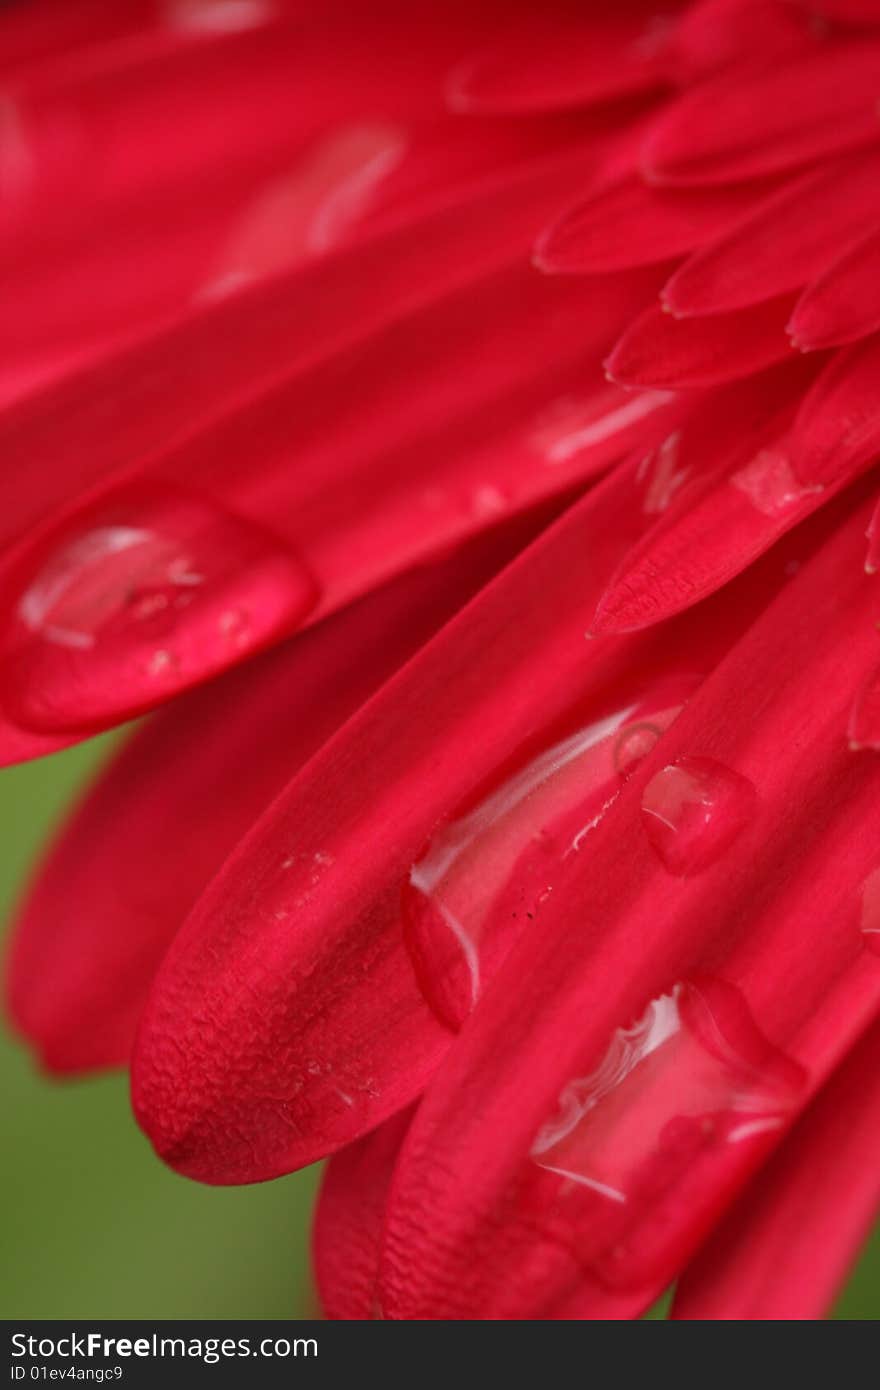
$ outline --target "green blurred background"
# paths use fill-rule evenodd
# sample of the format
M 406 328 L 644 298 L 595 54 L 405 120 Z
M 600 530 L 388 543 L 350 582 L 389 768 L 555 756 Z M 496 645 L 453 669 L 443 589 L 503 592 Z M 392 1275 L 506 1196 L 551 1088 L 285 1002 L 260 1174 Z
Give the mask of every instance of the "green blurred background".
M 291 1318 L 314 1314 L 308 1276 L 310 1215 L 315 1186 L 313 1170 L 276 1182 L 241 1188 L 207 1188 L 172 1174 L 157 1160 L 130 1116 L 126 1078 L 117 1075 L 58 1083 L 39 1073 L 21 1044 L 4 1029 L 0 1045 L 0 1090 L 5 1136 L 0 1157 L 0 1228 L 4 1252 L 0 1267 L 0 1317 L 30 1319 Z M 0 772 L 0 899 L 5 919 L 50 829 L 111 746 L 105 738 L 39 762 Z
M 314 1308 L 308 1273 L 310 1211 L 315 1187 L 314 1170 L 260 1186 L 231 1189 L 204 1188 L 172 1174 L 157 1161 L 130 1117 L 125 1079 L 116 1075 L 83 1082 L 54 1082 L 38 1073 L 24 1049 L 4 1031 L 0 1044 L 0 1089 L 6 1138 L 0 1159 L 0 1228 L 4 1247 L 0 1270 L 0 1316 L 9 1319 L 289 1318 L 310 1316 Z M 97 740 L 46 760 L 0 773 L 0 909 L 6 919 L 22 883 L 51 828 L 110 747 L 109 740 Z M 880 1316 L 880 1237 L 877 1233 L 838 1306 L 837 1318 L 874 1319 Z

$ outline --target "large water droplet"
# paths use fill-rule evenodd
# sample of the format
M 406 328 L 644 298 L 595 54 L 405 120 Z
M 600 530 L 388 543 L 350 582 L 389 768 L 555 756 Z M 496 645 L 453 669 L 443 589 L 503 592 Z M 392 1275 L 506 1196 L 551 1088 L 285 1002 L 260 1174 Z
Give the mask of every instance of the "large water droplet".
M 731 845 L 752 819 L 757 799 L 754 785 L 740 774 L 709 758 L 684 758 L 660 770 L 645 786 L 642 797 L 642 820 L 650 842 L 668 870 L 679 877 L 695 874 L 716 860 Z
M 402 910 L 405 939 L 422 992 L 436 1014 L 448 1027 L 459 1028 L 474 1006 L 485 983 L 521 932 L 539 924 L 542 907 L 552 893 L 567 859 L 580 853 L 619 793 L 622 784 L 678 714 L 695 681 L 683 678 L 667 684 L 648 701 L 637 701 L 580 728 L 509 769 L 436 831 L 402 887 Z
M 158 486 L 139 486 L 118 491 L 62 525 L 21 564 L 9 587 L 12 610 L 3 641 L 3 702 L 10 716 L 25 727 L 41 730 L 85 729 L 128 717 L 219 671 L 296 627 L 315 601 L 314 585 L 294 555 L 269 532 L 220 510 L 207 500 Z
M 703 1227 L 708 1211 L 755 1160 L 755 1141 L 771 1142 L 793 1110 L 805 1080 L 804 1070 L 763 1037 L 739 989 L 717 978 L 701 978 L 679 984 L 652 1002 L 634 1025 L 618 1029 L 598 1067 L 564 1086 L 553 1114 L 540 1129 L 531 1148 L 532 1161 L 557 1180 L 552 1202 L 543 1191 L 544 1208 L 561 1239 L 575 1247 L 578 1257 L 603 1283 L 628 1284 L 674 1274 L 676 1260 Z
M 867 876 L 862 886 L 861 899 L 861 918 L 860 925 L 864 943 L 867 949 L 880 956 L 880 867 Z

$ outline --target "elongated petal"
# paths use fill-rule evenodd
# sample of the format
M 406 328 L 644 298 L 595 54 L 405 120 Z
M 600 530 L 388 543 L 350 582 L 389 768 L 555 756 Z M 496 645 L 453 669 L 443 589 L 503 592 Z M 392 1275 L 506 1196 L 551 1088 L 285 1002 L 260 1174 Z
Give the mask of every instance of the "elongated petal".
M 880 1111 L 880 1026 L 875 1023 L 829 1080 L 752 1187 L 748 1189 L 678 1285 L 672 1317 L 687 1320 L 816 1320 L 828 1311 L 872 1226 L 880 1203 L 880 1181 L 875 1160 Z
M 412 1118 L 409 1109 L 385 1122 L 376 1130 L 332 1157 L 326 1166 L 317 1205 L 313 1237 L 316 1280 L 326 1316 L 336 1320 L 368 1320 L 378 1315 L 376 1295 L 384 1215 L 396 1158 Z
M 5 413 L 0 426 L 5 455 L 17 465 L 16 485 L 0 522 L 0 539 L 7 545 L 46 514 L 113 474 L 164 451 L 285 378 L 351 344 L 509 266 L 523 254 L 567 180 L 567 159 L 506 185 L 490 186 L 416 223 L 388 231 L 354 253 L 346 250 L 234 298 L 204 305 L 185 320 Z M 492 194 L 491 211 L 482 196 Z
M 877 271 L 880 260 L 880 230 L 874 230 L 833 264 L 813 283 L 806 289 L 797 304 L 789 324 L 789 332 L 795 345 L 805 351 L 845 344 L 880 330 L 880 295 Z
M 473 278 L 488 264 L 501 264 L 565 202 L 573 181 L 583 179 L 601 162 L 603 136 L 574 141 L 571 133 L 539 127 L 526 138 L 512 138 L 503 125 L 469 122 L 465 133 L 447 121 L 416 121 L 405 127 L 386 118 L 345 123 L 301 147 L 278 151 L 270 161 L 240 171 L 209 167 L 196 185 L 158 184 L 106 207 L 91 200 L 79 205 L 60 224 L 40 208 L 0 232 L 4 274 L 1 286 L 8 311 L 0 335 L 0 393 L 11 400 L 26 387 L 44 386 L 54 375 L 122 347 L 244 287 L 344 248 L 396 232 L 384 249 L 385 315 L 395 312 L 395 294 L 440 295 L 448 277 Z M 418 283 L 404 284 L 403 274 L 412 257 L 422 266 Z M 335 266 L 333 288 L 345 291 L 345 267 Z M 364 290 L 355 286 L 351 307 L 356 310 Z M 363 253 L 372 261 L 382 252 L 375 247 Z
M 877 141 L 876 118 L 878 47 L 873 40 L 827 47 L 750 73 L 748 82 L 736 74 L 701 84 L 686 92 L 659 118 L 644 147 L 642 168 L 650 182 L 685 185 L 720 184 L 774 173 L 828 155 Z
M 743 187 L 677 190 L 648 187 L 640 178 L 634 176 L 599 191 L 569 209 L 540 236 L 534 253 L 537 266 L 548 273 L 595 274 L 643 264 L 654 264 L 686 252 L 725 229 L 754 203 L 754 189 Z
M 624 386 L 681 389 L 711 386 L 748 376 L 791 356 L 791 346 L 785 335 L 784 326 L 791 300 L 784 298 L 735 312 L 692 319 L 676 319 L 659 307 L 648 308 L 625 332 L 605 364 L 610 378 Z
M 202 32 L 203 42 L 188 41 L 194 29 L 173 25 L 134 37 L 134 41 L 60 54 L 55 61 L 36 66 L 11 92 L 19 142 L 6 142 L 0 155 L 0 171 L 11 196 L 1 212 L 5 221 L 41 206 L 47 213 L 68 197 L 76 203 L 93 198 L 106 206 L 163 181 L 199 177 L 221 149 L 230 174 L 311 140 L 336 125 L 363 119 L 363 112 L 379 111 L 386 120 L 439 113 L 442 78 L 465 44 L 483 41 L 500 9 L 492 0 L 478 10 L 455 3 L 450 12 L 423 11 L 414 22 L 411 8 L 395 2 L 384 6 L 383 44 L 375 46 L 376 14 L 332 1 L 318 12 L 300 5 L 280 7 L 276 22 Z M 373 42 L 374 62 L 363 63 L 364 48 Z
M 678 269 L 661 294 L 671 313 L 682 316 L 723 313 L 781 295 L 804 284 L 839 257 L 842 248 L 862 236 L 871 218 L 880 215 L 880 196 L 875 159 L 858 156 L 845 163 L 837 161 L 786 186 L 768 200 L 760 202 L 748 216 L 718 238 L 704 245 Z M 805 346 L 795 328 L 797 308 L 790 329 L 797 346 Z
M 50 1068 L 63 1073 L 126 1063 L 141 1007 L 166 948 L 203 888 L 273 797 L 320 746 L 517 547 L 535 523 L 523 522 L 479 541 L 448 560 L 412 573 L 276 651 L 173 705 L 138 733 L 101 777 L 41 868 L 21 913 L 10 962 L 9 991 L 12 1016 Z
M 701 78 L 737 63 L 750 62 L 756 52 L 765 60 L 774 53 L 783 56 L 816 44 L 817 38 L 812 13 L 774 0 L 699 0 L 687 7 L 676 25 L 673 44 L 676 72 L 685 74 L 688 79 Z
M 550 24 L 540 19 L 505 26 L 489 47 L 456 68 L 448 83 L 448 100 L 453 110 L 479 113 L 508 114 L 583 105 L 648 90 L 662 83 L 669 70 L 667 51 L 671 25 L 659 20 L 649 6 L 622 7 L 621 13 L 559 13 Z
M 592 1292 L 589 1314 L 595 1318 L 634 1316 L 673 1278 L 740 1187 L 865 1026 L 880 1000 L 880 974 L 858 931 L 859 888 L 878 860 L 871 838 L 856 832 L 877 793 L 877 765 L 848 753 L 844 732 L 847 688 L 870 657 L 873 595 L 858 563 L 865 515 L 856 513 L 738 643 L 635 772 L 542 912 L 540 929 L 522 937 L 429 1089 L 402 1152 L 388 1218 L 381 1300 L 386 1317 L 535 1317 L 575 1289 Z M 575 1149 L 555 1162 L 549 1157 L 556 1096 Z M 680 778 L 698 779 L 702 813 L 689 821 Z

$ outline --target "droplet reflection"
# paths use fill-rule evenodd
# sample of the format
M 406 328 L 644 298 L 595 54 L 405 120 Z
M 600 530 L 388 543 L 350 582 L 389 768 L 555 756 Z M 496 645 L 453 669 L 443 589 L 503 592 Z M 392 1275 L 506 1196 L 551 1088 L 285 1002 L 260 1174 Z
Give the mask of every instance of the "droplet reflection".
M 748 779 L 710 758 L 683 758 L 661 770 L 646 785 L 642 798 L 642 820 L 650 842 L 667 869 L 677 876 L 688 876 L 704 869 L 720 857 L 748 825 L 755 811 L 757 796 L 754 786 Z
M 123 719 L 220 670 L 297 626 L 315 600 L 314 586 L 299 561 L 273 535 L 218 508 L 209 501 L 159 486 L 138 486 L 118 491 L 62 525 L 22 563 L 11 585 L 14 597 L 3 644 L 3 700 L 8 714 L 25 727 L 49 731 L 86 728 Z
M 405 940 L 421 990 L 437 1016 L 450 1028 L 459 1028 L 473 1008 L 489 975 L 497 968 L 520 933 L 539 923 L 542 908 L 552 893 L 567 860 L 581 852 L 619 794 L 623 784 L 676 717 L 695 682 L 684 678 L 669 684 L 650 701 L 635 702 L 576 730 L 540 753 L 527 758 L 438 829 L 415 864 L 402 888 L 402 912 Z
M 572 1079 L 561 1091 L 555 1111 L 537 1133 L 530 1154 L 535 1164 L 558 1183 L 549 1218 L 560 1238 L 575 1245 L 579 1259 L 605 1284 L 627 1284 L 674 1274 L 674 1262 L 701 1229 L 707 1207 L 755 1161 L 755 1146 L 779 1133 L 795 1107 L 806 1077 L 803 1069 L 762 1035 L 740 990 L 719 978 L 701 977 L 678 985 L 651 1002 L 634 1025 L 618 1029 L 599 1065 L 588 1074 Z

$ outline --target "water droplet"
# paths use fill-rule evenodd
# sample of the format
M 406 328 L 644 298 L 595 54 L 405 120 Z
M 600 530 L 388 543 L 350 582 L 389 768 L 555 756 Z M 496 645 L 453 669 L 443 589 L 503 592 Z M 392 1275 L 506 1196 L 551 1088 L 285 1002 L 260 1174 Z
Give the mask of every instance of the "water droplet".
M 755 788 L 748 779 L 712 759 L 704 758 L 684 758 L 660 770 L 645 786 L 642 798 L 642 821 L 651 844 L 668 870 L 679 877 L 695 874 L 716 860 L 736 839 L 753 817 L 757 799 Z
M 165 0 L 165 20 L 169 28 L 185 33 L 202 34 L 234 33 L 256 28 L 268 23 L 277 16 L 277 7 L 273 0 Z
M 808 496 L 821 493 L 823 489 L 821 485 L 804 486 L 796 477 L 787 454 L 779 449 L 766 449 L 760 451 L 744 468 L 731 475 L 730 482 L 736 489 L 745 494 L 759 511 L 768 516 L 775 516 L 801 504 Z
M 880 956 L 880 867 L 867 876 L 862 886 L 861 897 L 861 916 L 860 925 L 864 943 L 867 949 Z
M 638 477 L 646 482 L 643 506 L 645 515 L 660 515 L 667 509 L 676 493 L 688 477 L 688 468 L 678 466 L 682 436 L 681 431 L 674 431 L 642 461 Z
M 402 888 L 402 914 L 405 940 L 421 990 L 437 1016 L 450 1028 L 458 1028 L 474 1007 L 488 976 L 497 968 L 520 933 L 539 920 L 542 907 L 571 856 L 581 853 L 619 794 L 622 781 L 648 753 L 664 729 L 672 723 L 695 681 L 682 677 L 658 690 L 651 701 L 635 702 L 582 727 L 538 752 L 525 756 L 438 828 L 409 874 Z
M 317 142 L 300 160 L 296 168 L 261 189 L 240 214 L 210 274 L 199 292 L 200 299 L 219 299 L 259 279 L 284 270 L 302 260 L 322 254 L 339 245 L 369 211 L 384 180 L 398 167 L 407 149 L 407 140 L 400 128 L 384 123 L 348 125 Z
M 556 1181 L 555 1200 L 543 1203 L 562 1240 L 575 1246 L 580 1260 L 605 1284 L 635 1284 L 663 1273 L 663 1261 L 676 1261 L 704 1227 L 706 1210 L 719 1202 L 719 1188 L 734 1187 L 744 1171 L 756 1161 L 755 1141 L 777 1135 L 793 1111 L 806 1078 L 803 1069 L 762 1035 L 739 989 L 720 979 L 705 977 L 678 984 L 651 1003 L 634 1025 L 618 1029 L 597 1068 L 566 1083 L 551 1116 L 538 1132 L 531 1149 L 532 1162 Z
M 640 763 L 650 754 L 663 732 L 663 728 L 655 722 L 641 721 L 629 725 L 621 732 L 616 741 L 614 751 L 614 760 L 617 771 L 623 778 L 628 778 Z
M 586 449 L 604 444 L 672 401 L 675 397 L 669 392 L 648 390 L 627 396 L 614 384 L 583 397 L 568 396 L 557 399 L 541 413 L 530 434 L 531 444 L 549 465 L 562 465 Z
M 251 622 L 249 611 L 240 607 L 227 610 L 221 615 L 219 623 L 220 630 L 228 642 L 235 646 L 246 647 L 250 644 Z
M 314 586 L 298 561 L 271 533 L 220 510 L 208 501 L 156 485 L 119 490 L 56 528 L 23 562 L 10 583 L 13 609 L 4 634 L 2 661 L 6 710 L 22 726 L 43 730 L 81 729 L 118 721 L 210 675 L 297 626 L 315 600 Z

